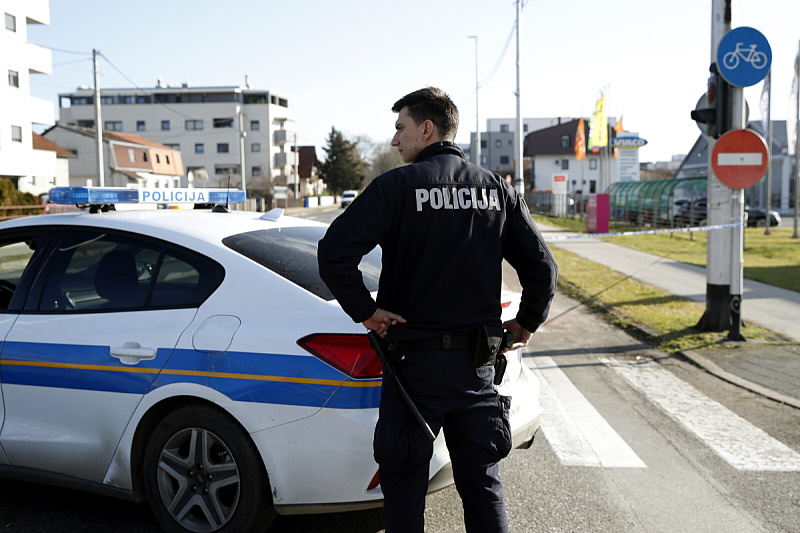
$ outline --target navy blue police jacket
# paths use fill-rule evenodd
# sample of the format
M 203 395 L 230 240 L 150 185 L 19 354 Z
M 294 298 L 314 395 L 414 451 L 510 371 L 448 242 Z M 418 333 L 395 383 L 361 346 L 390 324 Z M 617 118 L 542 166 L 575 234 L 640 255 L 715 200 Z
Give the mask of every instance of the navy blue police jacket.
M 500 324 L 501 306 L 502 260 L 506 259 L 517 272 L 522 289 L 521 303 L 516 318 L 525 329 L 534 332 L 546 319 L 555 292 L 558 270 L 555 260 L 536 227 L 525 204 L 513 187 L 496 174 L 467 162 L 461 149 L 451 142 L 439 142 L 428 146 L 419 153 L 413 164 L 394 169 L 376 178 L 330 226 L 317 248 L 320 275 L 347 314 L 356 322 L 366 321 L 378 307 L 402 315 L 408 322 L 390 327 L 386 341 L 412 340 L 472 329 L 480 326 Z M 376 302 L 364 285 L 358 266 L 362 257 L 378 245 L 382 250 L 382 268 Z

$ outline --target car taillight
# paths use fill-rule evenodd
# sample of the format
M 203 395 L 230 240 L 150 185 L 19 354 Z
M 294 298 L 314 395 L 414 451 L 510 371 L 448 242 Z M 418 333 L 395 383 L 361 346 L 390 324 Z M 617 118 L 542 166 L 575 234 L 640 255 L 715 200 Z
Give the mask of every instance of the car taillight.
M 367 335 L 351 334 L 312 334 L 298 340 L 297 344 L 319 359 L 334 367 L 351 377 L 357 379 L 363 379 L 378 378 L 382 376 L 382 369 L 380 361 L 374 349 L 370 345 Z
M 367 488 L 367 490 L 372 490 L 376 488 L 380 485 L 379 471 L 378 470 Z

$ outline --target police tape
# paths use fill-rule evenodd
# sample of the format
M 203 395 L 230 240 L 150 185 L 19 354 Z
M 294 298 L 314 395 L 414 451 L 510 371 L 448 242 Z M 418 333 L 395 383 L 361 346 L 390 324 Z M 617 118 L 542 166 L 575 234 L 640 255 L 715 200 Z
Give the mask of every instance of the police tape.
M 575 234 L 560 236 L 544 237 L 545 242 L 561 241 L 579 239 L 625 236 L 638 235 L 647 235 L 669 233 L 704 231 L 744 227 L 743 223 L 704 226 L 677 228 L 673 228 L 657 230 L 650 230 L 610 233 Z

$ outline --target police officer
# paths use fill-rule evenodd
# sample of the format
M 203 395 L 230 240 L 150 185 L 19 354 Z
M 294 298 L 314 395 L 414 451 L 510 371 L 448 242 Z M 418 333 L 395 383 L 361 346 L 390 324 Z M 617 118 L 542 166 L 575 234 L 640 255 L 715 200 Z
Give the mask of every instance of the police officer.
M 498 175 L 467 162 L 461 150 L 453 143 L 458 125 L 458 109 L 443 91 L 428 87 L 403 96 L 391 109 L 398 114 L 392 141 L 407 165 L 378 176 L 330 226 L 317 251 L 321 276 L 348 315 L 381 337 L 401 383 L 435 434 L 443 430 L 450 453 L 456 487 L 462 499 L 467 532 L 504 532 L 508 530 L 498 463 L 512 448 L 508 419 L 509 398 L 500 397 L 493 382 L 501 328 L 501 288 L 503 258 L 516 270 L 524 291 L 516 318 L 502 325 L 514 335 L 512 350 L 526 345 L 534 331 L 545 321 L 556 288 L 557 266 L 518 193 Z M 422 533 L 432 445 L 409 414 L 392 381 L 383 380 L 373 453 L 378 464 L 388 533 Z M 377 245 L 382 248 L 382 269 L 376 303 L 363 283 L 358 266 L 363 256 Z

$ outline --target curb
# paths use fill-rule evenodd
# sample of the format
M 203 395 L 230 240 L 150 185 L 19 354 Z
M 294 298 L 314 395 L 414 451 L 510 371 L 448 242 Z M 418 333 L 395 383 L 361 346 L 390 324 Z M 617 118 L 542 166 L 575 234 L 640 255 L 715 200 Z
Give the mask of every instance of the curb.
M 724 370 L 713 362 L 692 350 L 677 352 L 693 363 L 719 378 L 723 380 L 772 400 L 795 408 L 800 409 L 800 400 L 784 395 L 740 377 Z

